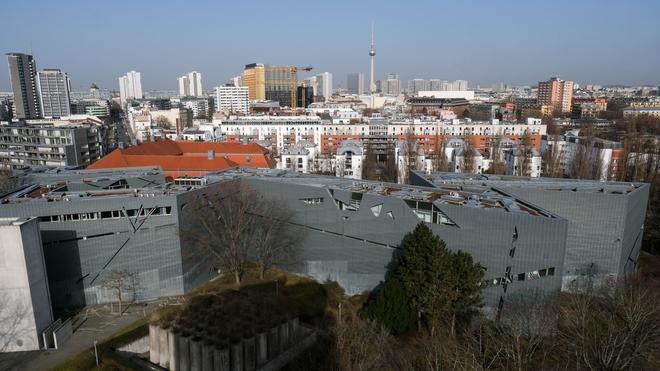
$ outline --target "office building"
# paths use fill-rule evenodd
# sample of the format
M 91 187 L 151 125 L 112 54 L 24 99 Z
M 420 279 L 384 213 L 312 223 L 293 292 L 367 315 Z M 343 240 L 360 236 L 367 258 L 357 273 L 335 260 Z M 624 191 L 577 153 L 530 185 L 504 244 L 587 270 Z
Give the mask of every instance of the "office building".
M 202 81 L 201 72 L 193 71 L 189 73 L 179 78 L 178 77 L 179 93 L 179 97 L 203 97 Z
M 360 72 L 358 73 L 351 73 L 347 75 L 347 88 L 349 93 L 352 94 L 360 95 L 364 94 L 364 74 Z
M 637 271 L 639 267 L 639 257 L 643 234 L 645 213 L 649 194 L 649 185 L 644 183 L 605 182 L 567 179 L 515 177 L 491 175 L 482 175 L 435 173 L 429 175 L 413 172 L 410 178 L 412 184 L 427 186 L 443 187 L 452 185 L 467 188 L 474 185 L 488 186 L 547 210 L 555 215 L 568 221 L 564 267 L 562 285 L 564 290 L 570 290 L 573 285 L 584 280 L 592 280 L 596 284 L 605 282 L 609 279 L 622 278 Z M 529 232 L 518 225 L 517 231 L 518 235 Z
M 415 96 L 417 96 L 419 92 L 427 90 L 427 84 L 426 80 L 422 79 L 413 79 L 408 82 L 408 87 L 407 91 L 408 95 Z
M 189 96 L 180 99 L 180 108 L 186 108 L 192 112 L 192 118 L 195 119 L 208 120 L 212 119 L 213 112 L 215 112 L 215 97 L 199 97 Z
M 106 117 L 110 115 L 110 105 L 108 101 L 103 99 L 79 99 L 71 101 L 71 114 L 82 114 L 95 116 L 100 117 Z
M 101 158 L 101 148 L 99 129 L 96 125 L 78 124 L 71 124 L 57 125 L 46 123 L 31 124 L 19 123 L 12 123 L 5 125 L 0 125 L 0 167 L 7 169 L 26 167 L 49 167 L 86 166 Z
M 10 218 L 2 217 L 0 221 L 0 234 L 2 241 L 0 248 L 0 301 L 0 352 L 29 351 L 37 351 L 44 348 L 42 332 L 53 323 L 53 316 L 45 262 L 38 219 L 34 218 Z
M 216 92 L 215 101 L 215 108 L 217 112 L 224 111 L 230 113 L 234 113 L 239 112 L 245 114 L 249 114 L 249 104 L 250 100 L 249 93 L 249 87 L 245 86 L 221 86 L 215 88 Z
M 327 102 L 332 95 L 333 89 L 333 85 L 332 74 L 328 72 L 325 72 L 318 75 L 317 76 L 318 85 L 317 96 L 322 96 Z
M 36 63 L 31 55 L 19 53 L 8 53 L 7 56 L 9 71 L 10 82 L 14 98 L 13 109 L 13 117 L 17 119 L 24 119 L 39 118 L 41 115 L 41 109 L 39 99 L 36 77 Z
M 37 73 L 37 83 L 42 117 L 47 118 L 53 118 L 69 116 L 71 114 L 70 99 L 70 81 L 67 74 L 58 69 L 45 69 Z
M 539 105 L 552 107 L 552 108 L 555 113 L 566 113 L 571 112 L 572 99 L 573 95 L 573 81 L 564 81 L 556 77 L 554 77 L 547 81 L 539 82 L 538 86 L 537 101 Z
M 297 87 L 297 101 L 296 106 L 300 108 L 308 108 L 310 104 L 314 103 L 314 89 L 310 86 L 304 84 Z
M 243 80 L 244 85 L 248 87 L 250 100 L 270 100 L 279 102 L 280 106 L 296 108 L 296 90 L 298 85 L 297 74 L 297 67 L 293 66 L 273 66 L 254 63 L 245 66 Z
M 141 76 L 140 72 L 130 71 L 124 76 L 119 77 L 120 98 L 122 106 L 130 99 L 142 99 L 143 97 L 141 82 Z
M 260 100 L 266 100 L 265 89 L 265 66 L 262 64 L 253 63 L 245 66 L 243 74 L 243 85 L 247 87 L 249 92 L 249 101 Z

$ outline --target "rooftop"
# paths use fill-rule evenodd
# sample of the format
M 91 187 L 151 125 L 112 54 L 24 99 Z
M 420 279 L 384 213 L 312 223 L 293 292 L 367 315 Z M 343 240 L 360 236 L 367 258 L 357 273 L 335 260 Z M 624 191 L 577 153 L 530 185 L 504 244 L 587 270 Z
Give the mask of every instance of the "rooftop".
M 470 174 L 438 172 L 430 174 L 425 174 L 418 172 L 414 172 L 419 176 L 440 187 L 448 185 L 479 185 L 486 186 L 496 184 L 500 184 L 509 186 L 532 187 L 536 188 L 540 190 L 582 192 L 589 193 L 628 194 L 644 186 L 646 183 L 634 183 L 571 179 L 549 178 L 540 177 L 539 178 L 501 175 L 479 174 Z
M 238 166 L 249 166 L 270 168 L 275 166 L 275 161 L 268 150 L 255 143 L 244 144 L 239 142 L 206 142 L 161 140 L 154 142 L 146 142 L 139 145 L 125 149 L 117 149 L 89 166 L 88 169 L 99 169 L 133 167 L 144 167 L 157 166 L 162 168 L 167 176 L 177 177 L 184 175 L 194 176 Z

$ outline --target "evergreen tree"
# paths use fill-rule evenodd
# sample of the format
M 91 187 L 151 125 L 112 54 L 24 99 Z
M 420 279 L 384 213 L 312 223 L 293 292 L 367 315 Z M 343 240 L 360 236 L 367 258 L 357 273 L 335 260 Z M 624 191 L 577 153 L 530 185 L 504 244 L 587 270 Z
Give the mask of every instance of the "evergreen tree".
M 453 254 L 425 223 L 419 223 L 414 230 L 405 237 L 401 246 L 401 255 L 393 260 L 392 270 L 383 286 L 366 306 L 364 313 L 397 335 L 413 330 L 418 313 L 422 315 L 426 323 L 432 330 L 444 320 L 448 320 L 451 333 L 455 332 L 456 326 L 469 322 L 482 303 L 481 286 L 483 279 L 483 271 L 479 265 L 474 263 L 470 254 L 460 251 Z
M 416 313 L 409 301 L 409 297 L 400 281 L 396 279 L 388 279 L 376 293 L 374 297 L 365 308 L 364 314 L 371 319 L 376 321 L 394 335 L 400 335 L 415 330 Z

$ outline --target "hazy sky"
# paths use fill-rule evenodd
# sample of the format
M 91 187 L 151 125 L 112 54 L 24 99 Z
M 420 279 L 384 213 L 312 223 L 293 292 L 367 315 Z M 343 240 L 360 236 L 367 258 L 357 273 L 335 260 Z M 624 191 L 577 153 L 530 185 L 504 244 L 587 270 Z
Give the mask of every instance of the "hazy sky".
M 241 73 L 244 65 L 253 62 L 272 64 L 312 65 L 316 73 L 328 71 L 334 74 L 334 86 L 345 86 L 347 72 L 364 72 L 368 84 L 370 30 L 373 19 L 376 27 L 376 79 L 384 78 L 388 72 L 398 73 L 403 80 L 415 78 L 467 79 L 471 86 L 502 81 L 512 84 L 533 84 L 554 75 L 581 83 L 616 84 L 660 84 L 660 0 L 604 0 L 414 1 L 289 1 L 285 0 L 197 1 L 116 0 L 108 1 L 4 0 L 1 8 L 0 52 L 32 52 L 39 68 L 61 68 L 70 75 L 74 89 L 87 88 L 93 81 L 103 88 L 118 89 L 117 77 L 132 69 L 142 72 L 142 89 L 177 89 L 176 77 L 193 70 L 201 71 L 205 89 L 216 86 Z M 0 91 L 9 91 L 8 72 L 0 73 Z

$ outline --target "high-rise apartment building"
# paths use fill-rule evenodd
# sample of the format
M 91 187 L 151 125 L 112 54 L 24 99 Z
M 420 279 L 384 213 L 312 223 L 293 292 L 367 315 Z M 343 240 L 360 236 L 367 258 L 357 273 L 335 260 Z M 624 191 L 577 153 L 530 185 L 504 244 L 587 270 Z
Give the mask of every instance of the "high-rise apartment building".
M 400 82 L 398 75 L 393 73 L 389 73 L 387 79 L 384 84 L 383 89 L 383 93 L 387 95 L 396 96 L 400 94 L 401 85 Z
M 69 116 L 71 112 L 70 97 L 70 81 L 67 74 L 58 69 L 46 69 L 37 73 L 37 84 L 42 117 L 49 118 L 53 118 Z
M 215 88 L 216 93 L 215 102 L 216 111 L 237 112 L 247 114 L 249 111 L 249 89 L 245 86 L 221 86 Z
M 41 114 L 36 77 L 36 65 L 32 56 L 20 53 L 8 53 L 7 56 L 9 69 L 10 81 L 14 98 L 13 111 L 13 118 L 26 119 L 39 118 Z
M 552 107 L 553 111 L 562 113 L 571 112 L 571 108 L 573 92 L 573 81 L 564 81 L 556 77 L 554 77 L 547 81 L 539 82 L 538 87 L 538 93 L 537 100 L 539 105 Z
M 441 91 L 442 89 L 442 80 L 436 79 L 429 79 L 428 82 L 427 87 L 429 91 Z
M 203 92 L 201 78 L 201 72 L 193 71 L 189 73 L 179 78 L 178 77 L 179 91 L 179 95 L 182 97 L 203 97 Z
M 360 95 L 364 94 L 364 74 L 360 72 L 361 73 L 352 73 L 347 75 L 347 89 L 350 94 L 355 94 Z
M 129 99 L 142 99 L 143 97 L 142 89 L 141 84 L 141 76 L 140 72 L 130 71 L 124 76 L 119 77 L 120 97 L 122 105 Z
M 421 91 L 429 90 L 427 88 L 427 84 L 426 80 L 422 79 L 413 79 L 408 82 L 408 91 L 407 89 L 408 94 L 415 96 Z
M 312 87 L 307 85 L 308 84 L 303 83 L 303 85 L 297 87 L 297 107 L 302 108 L 307 108 L 310 104 L 314 102 L 314 91 Z
M 453 84 L 454 85 L 454 89 L 452 90 L 460 91 L 464 91 L 468 90 L 468 81 L 464 80 L 455 80 Z
M 332 96 L 333 86 L 332 78 L 332 74 L 328 72 L 325 72 L 317 75 L 319 86 L 317 95 L 323 96 L 327 100 Z
M 293 66 L 273 66 L 254 63 L 245 66 L 243 78 L 243 84 L 248 87 L 249 95 L 250 100 L 271 100 L 278 101 L 280 105 L 295 108 L 296 106 L 296 91 L 298 83 L 297 76 L 297 67 Z

